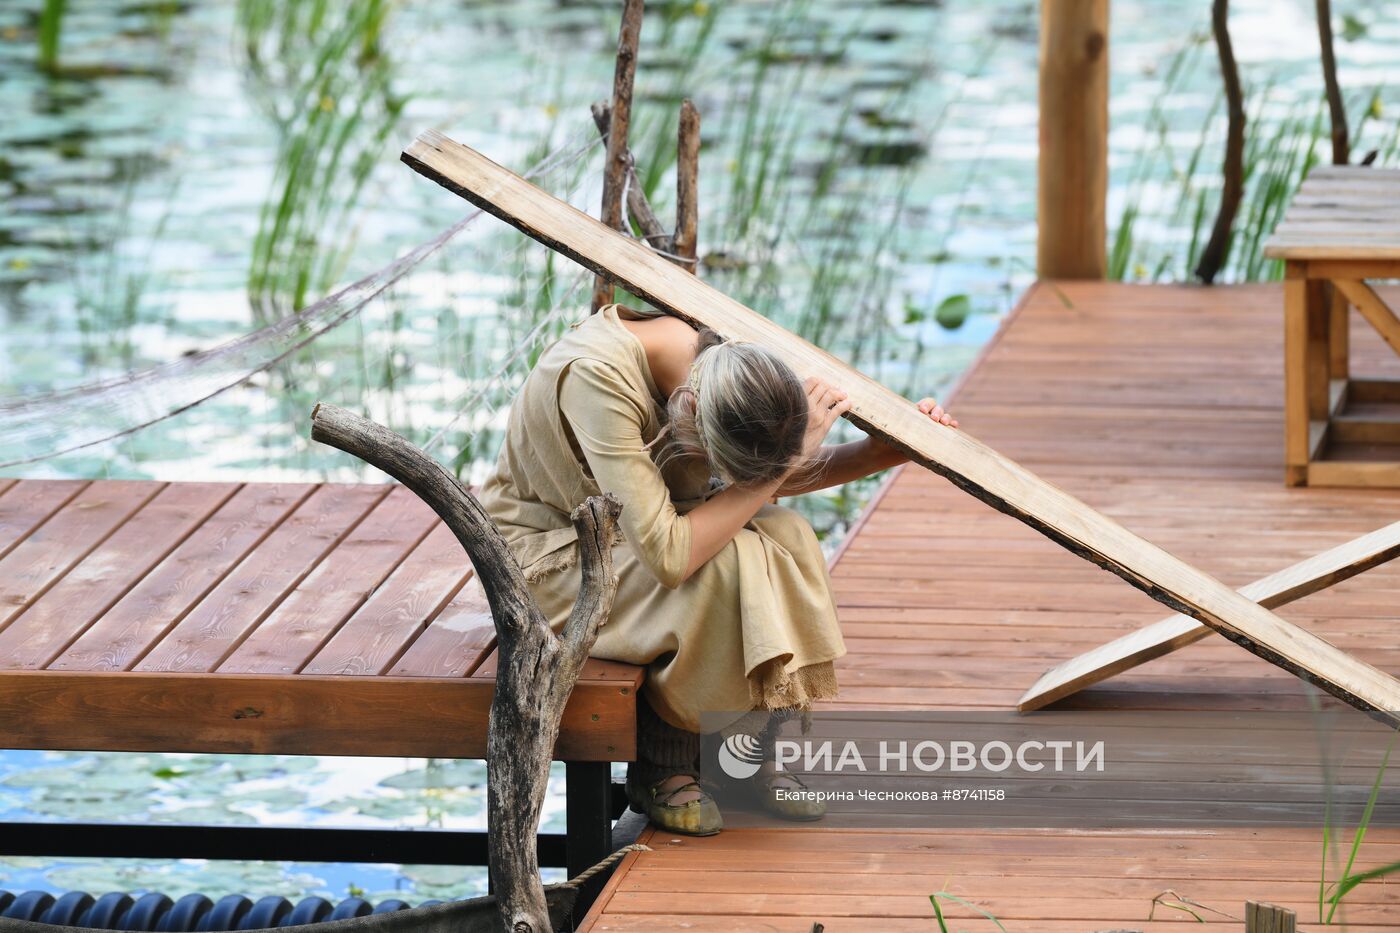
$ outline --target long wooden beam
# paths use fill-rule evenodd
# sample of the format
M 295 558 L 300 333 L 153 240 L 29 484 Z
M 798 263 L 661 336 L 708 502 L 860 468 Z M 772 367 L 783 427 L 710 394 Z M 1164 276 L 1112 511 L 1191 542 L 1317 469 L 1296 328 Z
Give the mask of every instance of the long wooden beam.
M 1021 712 L 1034 711 L 1109 678 L 1198 641 L 1210 634 L 1212 629 L 1185 615 L 1176 614 L 1099 646 L 1051 668 L 1036 681 L 1017 702 Z M 1400 555 L 1400 521 L 1304 560 L 1241 588 L 1239 594 L 1271 610 L 1337 584 Z
M 707 325 L 728 337 L 757 342 L 782 358 L 801 376 L 819 376 L 847 391 L 852 407 L 847 417 L 861 429 L 885 441 L 985 503 L 1029 525 L 1073 553 L 1111 571 L 1175 611 L 1191 615 L 1251 651 L 1397 728 L 1400 723 L 1400 681 L 1280 618 L 1212 578 L 1144 540 L 976 440 L 970 433 L 936 424 L 909 401 L 677 267 L 645 247 L 570 206 L 471 149 L 430 130 L 403 151 L 402 159 L 417 171 L 597 274 L 606 273 L 640 298 L 691 323 Z

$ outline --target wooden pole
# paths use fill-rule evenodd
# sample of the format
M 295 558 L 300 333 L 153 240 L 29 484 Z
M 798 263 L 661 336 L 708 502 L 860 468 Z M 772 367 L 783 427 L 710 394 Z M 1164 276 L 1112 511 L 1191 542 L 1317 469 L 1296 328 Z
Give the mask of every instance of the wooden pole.
M 700 119 L 698 111 L 689 99 L 685 99 L 681 107 L 679 123 L 677 159 L 677 218 L 675 232 L 672 238 L 672 252 L 680 258 L 676 261 L 692 272 L 697 272 L 698 200 L 698 167 L 700 143 Z
M 582 581 L 579 596 L 560 634 L 556 636 L 530 593 L 524 575 L 495 524 L 474 496 L 437 462 L 393 431 L 335 406 L 319 404 L 312 411 L 312 438 L 351 454 L 398 479 L 437 513 L 467 552 L 490 605 L 498 641 L 498 668 L 488 728 L 488 812 L 490 873 L 504 930 L 514 933 L 549 933 L 553 929 L 538 868 L 537 831 L 562 713 L 603 621 L 609 616 L 616 588 L 611 544 L 622 505 L 613 495 L 589 497 L 570 515 L 578 538 Z
M 1104 279 L 1106 272 L 1106 223 L 1108 104 L 1109 82 L 1108 51 L 1108 0 L 1041 0 L 1039 100 L 1040 104 L 1037 275 L 1049 279 Z
M 629 166 L 628 139 L 632 98 L 640 34 L 645 0 L 625 0 L 620 30 L 607 144 L 601 216 L 603 223 L 612 229 L 623 231 L 623 194 Z M 600 275 L 596 278 L 592 304 L 594 312 L 613 301 L 614 288 L 610 278 Z
M 1296 933 L 1296 915 L 1294 911 L 1266 903 L 1254 902 L 1246 902 L 1245 933 Z

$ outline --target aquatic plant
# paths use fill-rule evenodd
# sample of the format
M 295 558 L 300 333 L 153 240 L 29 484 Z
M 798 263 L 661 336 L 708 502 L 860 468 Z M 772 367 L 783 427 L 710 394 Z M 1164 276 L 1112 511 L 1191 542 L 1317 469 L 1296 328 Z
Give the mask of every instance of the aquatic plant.
M 355 239 L 354 215 L 365 184 L 382 159 L 388 139 L 396 129 L 407 99 L 394 88 L 394 67 L 381 40 L 389 10 L 388 0 L 343 5 L 321 0 L 240 0 L 238 11 L 250 84 L 279 131 L 276 175 L 260 215 L 248 280 L 249 300 L 259 321 L 274 320 L 297 310 L 329 288 L 342 273 Z
M 40 14 L 37 33 L 39 67 L 46 71 L 53 72 L 57 70 L 59 63 L 59 55 L 63 21 L 67 5 L 66 0 L 45 0 Z

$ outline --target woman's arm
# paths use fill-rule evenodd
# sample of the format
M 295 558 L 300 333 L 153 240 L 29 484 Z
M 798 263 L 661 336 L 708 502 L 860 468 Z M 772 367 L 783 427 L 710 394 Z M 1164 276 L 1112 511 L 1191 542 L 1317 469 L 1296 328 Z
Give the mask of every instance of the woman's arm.
M 909 457 L 891 446 L 870 436 L 844 444 L 821 447 L 815 457 L 815 463 L 807 469 L 798 472 L 777 490 L 778 496 L 791 496 L 840 485 L 906 462 Z M 918 402 L 919 410 L 938 423 L 955 428 L 959 423 L 931 398 L 924 398 Z
M 729 487 L 686 514 L 691 530 L 690 558 L 685 573 L 686 579 L 718 553 L 752 519 L 759 509 L 780 493 L 792 472 L 790 468 L 787 475 L 758 487 Z M 809 409 L 809 414 L 801 453 L 794 468 L 821 455 L 822 443 L 836 419 L 849 410 L 850 404 L 845 393 L 814 377 L 805 383 Z

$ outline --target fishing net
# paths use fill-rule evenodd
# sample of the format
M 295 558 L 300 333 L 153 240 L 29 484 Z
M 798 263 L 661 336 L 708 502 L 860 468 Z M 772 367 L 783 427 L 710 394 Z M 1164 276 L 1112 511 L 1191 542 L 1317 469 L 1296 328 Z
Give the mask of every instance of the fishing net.
M 316 343 L 361 315 L 372 303 L 391 303 L 410 277 L 478 221 L 485 212 L 476 210 L 391 262 L 292 315 L 224 343 L 146 369 L 61 390 L 0 401 L 0 468 L 36 463 L 128 437 L 204 404 L 273 370 L 290 358 L 311 354 L 308 370 L 326 369 L 314 356 Z M 490 369 L 474 373 L 451 388 L 457 399 L 446 414 L 447 424 L 432 428 L 429 444 L 439 446 L 455 430 L 459 435 L 459 465 L 472 460 L 474 440 L 492 416 L 478 410 L 483 399 L 507 383 L 509 375 L 556 335 L 561 319 L 577 310 L 585 277 L 579 269 L 556 269 L 552 259 L 538 267 L 511 257 L 493 256 L 479 239 L 465 255 L 451 257 L 437 277 L 468 263 L 477 278 L 496 281 L 498 291 L 513 293 L 512 302 L 531 311 L 517 321 L 502 322 L 509 347 L 504 353 L 478 345 L 473 348 Z M 577 194 L 588 154 L 600 144 L 596 131 L 582 130 L 527 169 L 525 176 L 569 199 Z M 392 352 L 370 333 L 358 348 L 360 370 L 383 369 Z M 338 383 L 319 382 L 315 391 L 332 396 L 357 378 Z M 294 398 L 295 393 L 285 380 L 279 390 Z M 395 321 L 395 310 L 390 307 L 381 320 Z M 450 304 L 454 298 L 437 295 L 439 303 Z M 372 408 L 373 398 L 360 407 Z

